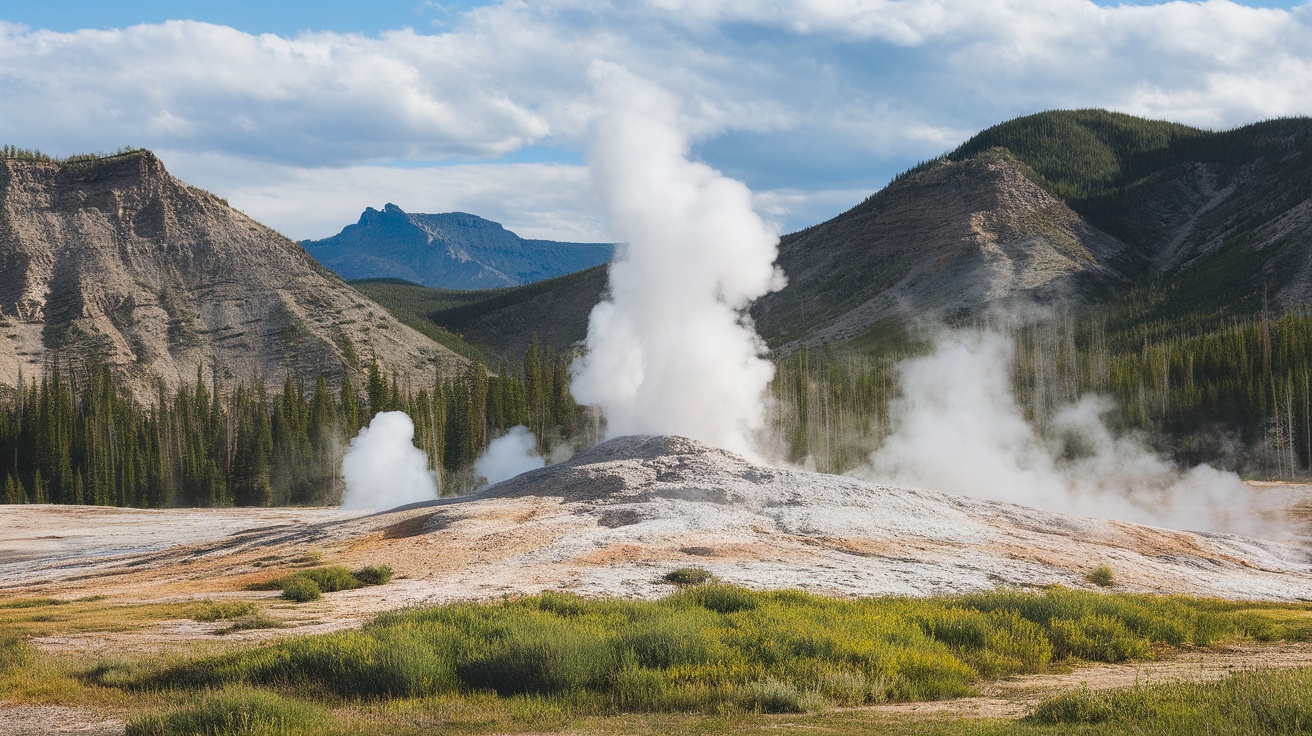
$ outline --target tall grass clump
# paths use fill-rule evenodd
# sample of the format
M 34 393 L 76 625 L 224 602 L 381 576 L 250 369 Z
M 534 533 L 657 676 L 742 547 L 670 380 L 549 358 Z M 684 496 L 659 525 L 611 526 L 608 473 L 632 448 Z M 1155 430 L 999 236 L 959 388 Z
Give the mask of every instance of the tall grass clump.
M 1081 659 L 1113 662 L 1152 655 L 1155 648 L 1244 636 L 1262 622 L 1278 636 L 1307 620 L 1308 606 L 1254 606 L 1228 602 L 1053 589 L 1041 592 L 1004 591 L 935 599 L 889 598 L 842 600 L 793 591 L 754 591 L 717 583 L 686 587 L 660 601 L 592 600 L 556 592 L 491 603 L 463 603 L 385 612 L 357 631 L 296 638 L 164 668 L 139 682 L 148 687 L 214 688 L 239 684 L 331 692 L 346 698 L 451 697 L 481 693 L 505 697 L 527 697 L 629 711 L 809 711 L 829 704 L 858 705 L 878 702 L 937 699 L 967 695 L 981 678 L 1042 671 L 1055 662 Z
M 292 576 L 282 584 L 282 598 L 297 602 L 308 602 L 316 600 L 322 597 L 322 590 L 312 578 L 300 576 Z
M 1115 583 L 1115 576 L 1114 572 L 1110 566 L 1104 564 L 1096 567 L 1085 576 L 1086 582 L 1102 587 L 1112 587 Z
M 1152 724 L 1151 733 L 1203 733 L 1221 736 L 1247 734 L 1305 734 L 1312 730 L 1312 669 L 1237 673 L 1218 683 L 1195 682 L 1137 686 L 1115 690 L 1091 691 L 1086 687 L 1052 697 L 1040 703 L 1026 719 L 1029 723 L 1058 727 L 1065 730 L 1096 724 L 1099 733 L 1145 733 L 1144 724 Z
M 390 566 L 385 564 L 366 566 L 354 571 L 353 575 L 358 582 L 365 586 L 383 585 L 389 582 L 392 578 L 393 572 Z
M 16 672 L 32 662 L 33 657 L 31 648 L 21 635 L 11 632 L 0 632 L 0 676 L 6 676 Z
M 206 736 L 274 736 L 288 733 L 309 734 L 326 731 L 331 722 L 331 713 L 327 708 L 262 690 L 244 687 L 234 687 L 197 696 L 163 714 L 151 714 L 135 719 L 127 725 L 125 736 L 172 736 L 176 734 L 202 734 Z

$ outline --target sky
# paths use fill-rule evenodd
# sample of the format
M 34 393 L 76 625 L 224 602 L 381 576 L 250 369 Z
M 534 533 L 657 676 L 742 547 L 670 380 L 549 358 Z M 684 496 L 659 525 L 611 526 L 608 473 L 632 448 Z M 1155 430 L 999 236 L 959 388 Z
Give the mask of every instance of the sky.
M 782 233 L 831 219 L 878 190 L 901 170 L 950 150 L 989 125 L 1042 110 L 1099 107 L 1218 130 L 1271 118 L 1312 114 L 1312 3 L 1290 2 L 1093 2 L 1086 0 L 535 0 L 531 2 L 441 2 L 417 0 L 270 2 L 48 0 L 41 3 L 0 2 L 0 142 L 59 156 L 143 146 L 156 152 L 176 177 L 227 198 L 232 205 L 295 239 L 327 237 L 357 219 L 363 208 L 392 202 L 411 212 L 465 211 L 495 220 L 525 237 L 583 241 L 612 240 L 586 159 L 598 110 L 593 70 L 613 63 L 675 95 L 696 158 L 749 185 L 759 214 Z

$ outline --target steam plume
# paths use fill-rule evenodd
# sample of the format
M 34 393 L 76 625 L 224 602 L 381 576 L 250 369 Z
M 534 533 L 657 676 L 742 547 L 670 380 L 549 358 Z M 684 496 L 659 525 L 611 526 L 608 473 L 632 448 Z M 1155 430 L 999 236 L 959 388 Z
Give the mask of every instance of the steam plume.
M 438 497 L 438 486 L 434 474 L 429 470 L 425 453 L 413 445 L 414 426 L 409 416 L 403 412 L 393 411 L 376 414 L 368 427 L 363 428 L 352 442 L 342 462 L 342 472 L 347 486 L 341 509 L 384 510 L 411 503 L 434 500 Z
M 1253 515 L 1244 505 L 1249 493 L 1237 476 L 1202 464 L 1184 473 L 1131 438 L 1113 436 L 1100 418 L 1111 406 L 1104 398 L 1088 397 L 1057 412 L 1050 425 L 1052 439 L 1044 439 L 1025 418 L 1013 392 L 1010 369 L 1013 344 L 1010 338 L 993 332 L 954 331 L 940 338 L 932 355 L 905 361 L 898 367 L 901 396 L 890 405 L 893 433 L 855 475 L 895 485 L 929 488 L 1077 514 L 1183 528 L 1250 533 Z
M 613 64 L 597 63 L 592 70 L 592 84 L 603 109 L 588 156 L 614 238 L 624 243 L 610 269 L 610 298 L 594 307 L 589 323 L 586 356 L 576 363 L 571 389 L 580 402 L 601 406 L 608 420 L 608 436 L 642 433 L 685 435 L 741 453 L 754 455 L 754 436 L 765 424 L 765 391 L 773 375 L 773 365 L 760 357 L 765 348 L 744 313 L 751 301 L 784 285 L 783 275 L 774 267 L 778 237 L 753 210 L 750 190 L 702 163 L 688 160 L 689 142 L 680 128 L 677 105 L 671 94 Z
M 493 441 L 475 463 L 475 471 L 485 479 L 487 485 L 493 485 L 533 469 L 544 467 L 546 463 L 544 458 L 536 452 L 536 441 L 533 434 L 527 427 L 521 425 L 512 428 L 509 432 Z

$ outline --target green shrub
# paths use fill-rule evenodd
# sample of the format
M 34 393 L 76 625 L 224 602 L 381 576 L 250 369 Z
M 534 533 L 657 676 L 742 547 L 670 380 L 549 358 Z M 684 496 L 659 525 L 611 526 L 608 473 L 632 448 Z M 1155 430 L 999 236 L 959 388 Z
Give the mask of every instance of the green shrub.
M 836 704 L 844 706 L 858 706 L 868 703 L 878 703 L 887 699 L 888 687 L 887 681 L 879 678 L 872 682 L 865 674 L 856 671 L 845 670 L 824 672 L 817 679 L 817 690 Z
M 1110 566 L 1104 564 L 1096 567 L 1085 576 L 1085 580 L 1090 583 L 1102 587 L 1112 587 L 1116 583 L 1114 572 Z
M 706 663 L 727 654 L 721 651 L 709 631 L 719 623 L 708 619 L 711 615 L 692 610 L 664 610 L 654 614 L 637 618 L 619 634 L 619 647 L 635 655 L 638 664 L 645 667 L 665 668 Z
M 449 648 L 441 646 L 442 642 L 426 638 L 414 630 L 401 630 L 374 633 L 348 632 L 324 636 L 302 637 L 243 656 L 215 661 L 213 668 L 225 677 L 269 685 L 286 683 L 309 685 L 350 697 L 416 697 L 454 690 L 459 686 Z
M 1040 703 L 1025 720 L 1039 724 L 1070 726 L 1097 724 L 1098 733 L 1182 733 L 1243 735 L 1252 734 L 1307 734 L 1312 718 L 1312 669 L 1237 673 L 1217 683 L 1192 682 L 1137 686 L 1091 693 L 1087 688 L 1054 696 Z
M 322 597 L 322 590 L 315 580 L 307 576 L 295 575 L 286 579 L 282 586 L 282 597 L 296 602 L 307 602 L 317 600 Z
M 703 568 L 693 567 L 682 567 L 669 572 L 662 576 L 662 580 L 680 587 L 699 585 L 716 581 L 715 576 Z
M 296 573 L 291 577 L 302 577 L 313 581 L 322 593 L 328 593 L 358 588 L 364 585 L 348 568 L 340 566 L 330 566 L 303 570 Z
M 143 716 L 130 722 L 126 729 L 126 736 L 172 736 L 176 734 L 202 734 L 206 736 L 271 736 L 291 731 L 302 732 L 327 726 L 331 721 L 331 712 L 324 707 L 253 688 L 235 687 L 193 698 L 188 702 L 166 713 Z
M 1076 620 L 1055 619 L 1051 622 L 1049 635 L 1052 639 L 1054 655 L 1059 658 L 1075 657 L 1083 659 L 1113 663 L 1148 656 L 1151 652 L 1148 642 L 1136 636 L 1118 619 L 1103 614 L 1087 614 Z
M 393 573 L 389 565 L 383 564 L 378 565 L 366 566 L 356 570 L 353 574 L 359 583 L 366 586 L 382 585 L 387 583 L 391 580 Z

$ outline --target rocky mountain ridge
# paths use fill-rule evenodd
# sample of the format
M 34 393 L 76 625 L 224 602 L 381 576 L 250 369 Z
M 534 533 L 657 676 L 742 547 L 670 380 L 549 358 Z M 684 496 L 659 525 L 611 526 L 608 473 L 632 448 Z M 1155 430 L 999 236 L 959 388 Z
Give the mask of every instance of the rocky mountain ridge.
M 437 371 L 456 371 L 465 360 L 404 325 L 308 256 L 300 246 L 230 207 L 223 200 L 172 178 L 154 154 L 140 150 L 108 157 L 51 162 L 0 159 L 0 385 L 14 385 L 20 375 L 35 379 L 56 356 L 67 364 L 91 359 L 107 363 L 139 398 L 152 399 L 159 383 L 171 388 L 201 372 L 242 381 L 258 374 L 275 378 L 290 372 L 303 376 L 362 377 L 372 362 L 408 381 L 430 383 Z
M 784 290 L 761 297 L 750 310 L 757 328 L 773 350 L 788 352 L 801 347 L 858 341 L 890 325 L 978 318 L 994 310 L 1031 311 L 1053 307 L 1078 311 L 1138 299 L 1134 319 L 1217 318 L 1258 314 L 1265 292 L 1274 311 L 1312 306 L 1312 119 L 1281 119 L 1216 133 L 1099 110 L 1053 111 L 1015 119 L 981 132 L 954 151 L 907 171 L 862 203 L 828 221 L 781 238 L 778 263 L 789 280 Z M 587 302 L 595 304 L 606 291 L 604 272 L 596 269 L 573 280 L 536 284 L 532 293 L 505 289 L 429 315 L 433 322 L 495 352 L 526 344 L 534 331 L 555 349 L 567 349 L 586 332 Z
M 611 260 L 613 245 L 601 243 L 575 243 L 524 239 L 495 222 L 471 214 L 456 212 L 437 214 L 407 213 L 391 202 L 381 211 L 368 207 L 356 224 L 345 227 L 340 234 L 325 239 L 302 241 L 302 245 L 314 257 L 346 279 L 397 278 L 435 288 L 460 289 L 484 289 L 522 285 L 582 270 Z

